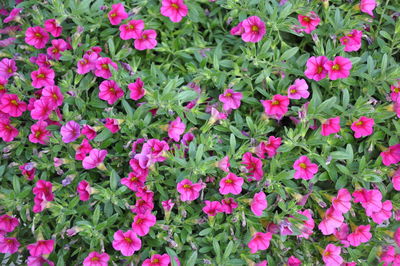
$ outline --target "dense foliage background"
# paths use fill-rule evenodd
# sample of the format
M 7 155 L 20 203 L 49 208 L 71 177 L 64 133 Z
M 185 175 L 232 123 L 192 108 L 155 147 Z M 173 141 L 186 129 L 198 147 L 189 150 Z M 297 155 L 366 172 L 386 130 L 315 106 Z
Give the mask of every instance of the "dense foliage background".
M 399 143 L 400 123 L 389 93 L 400 77 L 400 4 L 396 1 L 381 1 L 373 11 L 374 17 L 360 11 L 359 1 L 249 0 L 185 1 L 189 14 L 176 24 L 160 13 L 160 1 L 151 0 L 123 1 L 128 17 L 121 25 L 132 19 L 145 21 L 145 29 L 155 29 L 158 45 L 152 49 L 141 51 L 134 48 L 133 40 L 121 40 L 119 25 L 111 25 L 107 15 L 115 1 L 93 0 L 72 0 L 24 1 L 16 5 L 13 0 L 2 3 L 4 10 L 23 9 L 16 20 L 0 24 L 2 28 L 18 26 L 12 30 L 2 30 L 1 39 L 16 38 L 12 43 L 1 48 L 0 57 L 15 60 L 18 69 L 5 86 L 6 90 L 28 104 L 38 90 L 32 86 L 31 73 L 39 68 L 30 58 L 46 52 L 47 48 L 37 49 L 25 42 L 25 34 L 28 27 L 42 26 L 47 19 L 56 19 L 63 29 L 61 36 L 71 47 L 62 53 L 60 60 L 50 60 L 50 67 L 55 71 L 55 82 L 64 97 L 59 117 L 53 112 L 50 118 L 58 123 L 46 127 L 52 134 L 47 144 L 32 143 L 28 137 L 35 122 L 28 111 L 10 121 L 19 133 L 12 142 L 0 141 L 1 156 L 0 161 L 0 213 L 19 218 L 19 225 L 9 236 L 16 237 L 22 246 L 13 254 L 0 254 L 3 264 L 25 265 L 29 252 L 25 247 L 42 239 L 55 239 L 54 251 L 46 257 L 57 265 L 80 265 L 91 251 L 105 252 L 110 255 L 109 265 L 139 265 L 153 254 L 169 254 L 173 265 L 178 264 L 172 258 L 177 257 L 182 265 L 251 265 L 268 259 L 268 265 L 284 265 L 292 255 L 301 260 L 305 266 L 323 264 L 324 250 L 329 243 L 340 247 L 343 260 L 363 265 L 377 264 L 387 245 L 396 246 L 393 235 L 399 225 L 400 196 L 391 183 L 397 164 L 383 165 L 380 153 L 388 147 Z M 132 171 L 129 162 L 140 149 L 132 152 L 132 143 L 140 138 L 166 140 L 170 149 L 163 154 L 166 160 L 151 165 L 145 186 L 154 193 L 152 212 L 157 221 L 148 234 L 140 237 L 143 246 L 132 256 L 125 257 L 112 246 L 115 231 L 128 231 L 136 215 L 130 209 L 139 200 L 133 191 L 120 183 Z M 378 225 L 369 217 L 358 202 L 343 217 L 352 232 L 358 225 L 371 225 L 372 239 L 358 246 L 345 247 L 334 235 L 323 235 L 318 228 L 331 201 L 342 187 L 351 193 L 362 188 L 380 190 L 383 201 L 390 200 L 393 206 L 391 218 Z M 90 48 L 96 46 L 102 47 L 101 57 L 108 57 L 118 65 L 118 70 L 112 70 L 112 78 L 126 93 L 112 105 L 99 98 L 99 85 L 104 79 L 89 73 L 82 75 L 77 73 L 77 63 Z M 90 143 L 93 148 L 107 150 L 103 168 L 84 169 L 81 161 L 75 159 L 76 150 L 84 136 L 68 144 L 61 139 L 60 127 L 71 120 L 94 127 L 98 134 Z M 228 197 L 219 193 L 219 183 L 227 174 L 217 167 L 217 162 L 228 155 L 231 172 L 245 179 L 240 195 L 230 195 L 238 204 L 231 214 L 220 213 L 209 217 L 202 209 L 206 201 L 219 201 Z M 351 75 L 346 79 L 316 81 L 305 77 L 306 63 L 311 56 L 326 56 L 330 61 L 337 56 L 349 58 L 352 63 Z M 306 79 L 310 94 L 308 99 L 290 100 L 289 111 L 279 120 L 267 116 L 260 101 L 271 99 L 275 94 L 287 95 L 288 88 L 297 79 Z M 255 156 L 257 146 L 271 136 L 283 138 L 275 157 L 262 159 L 263 176 L 260 181 L 247 181 L 247 172 L 242 163 L 244 154 L 249 151 Z M 249 16 L 257 16 L 265 23 L 266 32 L 261 41 L 253 44 L 229 33 L 232 28 Z M 211 106 L 223 112 L 219 96 L 228 88 L 243 94 L 240 107 L 227 113 L 227 119 L 216 121 L 210 116 Z M 32 212 L 35 196 L 32 190 L 39 180 L 48 180 L 53 186 L 54 198 L 42 212 Z M 320 168 L 311 180 L 294 179 L 293 163 L 304 154 Z M 185 179 L 204 185 L 199 198 L 193 201 L 180 201 L 176 185 Z M 186 126 L 185 133 L 193 133 L 193 141 L 176 141 L 168 137 L 168 124 L 179 116 Z M 361 50 L 345 53 L 339 39 L 354 29 L 362 30 Z M 362 116 L 374 118 L 373 134 L 356 139 L 350 125 Z M 248 244 L 255 232 L 273 232 L 268 250 L 251 253 Z M 308 15 L 313 10 L 322 20 L 311 34 L 296 30 L 299 14 Z M 309 239 L 298 237 L 306 217 L 297 213 L 306 209 L 312 210 L 315 226 Z M 265 194 L 269 206 L 257 217 L 249 207 L 254 195 L 262 190 Z M 340 116 L 340 133 L 321 136 L 320 127 L 328 118 Z M 129 97 L 128 84 L 135 82 L 138 77 L 143 81 L 146 95 L 137 101 Z M 81 201 L 77 192 L 78 183 L 85 179 L 92 188 L 89 201 Z M 115 134 L 104 126 L 106 117 L 117 119 L 120 129 Z M 29 180 L 19 168 L 28 162 L 36 169 L 33 180 Z M 163 209 L 162 202 L 171 199 L 175 205 L 169 213 Z M 192 100 L 195 104 L 191 109 L 186 106 Z M 195 91 L 195 84 L 202 89 Z

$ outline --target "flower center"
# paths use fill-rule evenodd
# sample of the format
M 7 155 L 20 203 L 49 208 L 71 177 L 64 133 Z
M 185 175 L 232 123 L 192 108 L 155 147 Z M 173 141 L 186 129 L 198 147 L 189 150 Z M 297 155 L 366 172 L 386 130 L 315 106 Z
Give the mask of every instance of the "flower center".
M 363 122 L 361 121 L 359 121 L 355 124 L 358 126 L 363 125 Z
M 343 43 L 347 44 L 348 43 L 348 39 L 346 37 L 344 40 L 343 38 Z
M 95 257 L 93 257 L 92 256 L 91 261 L 99 261 L 99 259 L 96 255 Z
M 134 30 L 135 29 L 135 25 L 132 25 L 132 23 L 129 27 L 129 29 Z
M 305 17 L 302 19 L 306 22 L 310 22 L 310 18 L 309 17 Z
M 183 187 L 186 189 L 190 189 L 191 187 L 191 185 L 187 184 L 186 183 Z
M 7 242 L 8 244 L 12 244 L 13 242 L 13 240 L 12 239 L 8 239 Z
M 54 48 L 52 52 L 54 53 L 58 53 L 58 49 L 56 48 Z
M 39 33 L 35 33 L 35 36 L 39 38 L 42 38 L 42 35 Z
M 44 74 L 41 74 L 37 75 L 37 78 L 44 78 L 46 76 Z
M 7 72 L 8 70 L 8 73 L 13 73 L 13 69 L 12 68 L 8 68 Z
M 153 258 L 152 263 L 159 263 L 159 259 L 154 259 Z
M 82 59 L 80 62 L 81 65 L 86 65 L 88 62 L 88 60 L 86 59 Z
M 179 6 L 177 4 L 173 3 L 172 5 L 171 3 L 171 7 L 172 7 L 177 10 L 179 9 Z
M 112 13 L 110 16 L 114 18 L 115 17 L 118 15 L 116 13 Z
M 352 34 L 348 34 L 348 37 L 353 37 L 353 35 Z
M 103 64 L 101 65 L 104 70 L 108 70 L 109 69 L 108 64 Z
M 318 74 L 322 73 L 323 69 L 323 67 L 322 66 L 318 66 L 317 71 Z
M 230 93 L 226 93 L 225 97 L 226 96 L 227 97 L 231 97 L 233 95 Z
M 253 32 L 258 32 L 259 31 L 259 27 L 255 25 L 253 25 L 251 29 L 252 29 Z
M 272 102 L 272 106 L 273 104 L 275 106 L 280 104 L 281 103 L 277 100 L 276 100 Z
M 38 138 L 41 136 L 41 132 L 39 131 L 38 130 L 35 134 L 35 137 Z
M 143 34 L 142 37 L 142 39 L 146 39 L 145 40 L 149 37 L 145 34 Z
M 307 168 L 307 165 L 305 163 L 301 163 L 299 164 L 300 168 L 305 169 Z
M 291 89 L 290 92 L 292 93 L 296 93 L 298 91 L 295 89 Z
M 18 102 L 16 100 L 12 100 L 10 101 L 12 105 L 18 106 Z
M 226 183 L 230 184 L 234 182 L 230 179 L 226 179 L 228 180 L 225 180 L 225 184 Z
M 332 70 L 339 70 L 340 68 L 341 67 L 337 64 L 336 64 L 332 66 Z
M 138 178 L 134 176 L 134 177 L 131 178 L 130 181 L 134 182 L 138 180 Z
M 330 256 L 330 252 L 328 251 L 327 251 L 323 253 L 323 256 Z
M 58 100 L 58 97 L 54 92 L 52 96 L 54 98 L 52 99 Z
M 115 91 L 116 90 L 112 87 L 108 90 L 110 90 L 110 92 L 114 93 Z
M 397 93 L 399 93 L 400 91 L 400 87 L 396 87 L 398 88 L 394 88 L 394 92 Z
M 141 218 L 137 219 L 136 224 L 140 225 L 141 224 L 143 223 L 143 219 L 139 219 Z
M 132 243 L 132 240 L 130 238 L 126 237 L 125 236 L 124 240 L 129 243 Z

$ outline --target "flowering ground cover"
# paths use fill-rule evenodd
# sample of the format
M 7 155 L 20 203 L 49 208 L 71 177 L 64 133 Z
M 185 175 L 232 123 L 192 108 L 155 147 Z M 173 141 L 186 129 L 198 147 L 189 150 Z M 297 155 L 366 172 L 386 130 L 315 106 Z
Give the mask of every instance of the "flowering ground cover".
M 8 0 L 0 3 L 0 150 L 0 259 L 3 265 L 142 265 L 146 266 L 241 265 L 400 265 L 400 121 L 400 2 L 389 0 L 240 0 L 143 0 L 122 2 L 105 0 Z

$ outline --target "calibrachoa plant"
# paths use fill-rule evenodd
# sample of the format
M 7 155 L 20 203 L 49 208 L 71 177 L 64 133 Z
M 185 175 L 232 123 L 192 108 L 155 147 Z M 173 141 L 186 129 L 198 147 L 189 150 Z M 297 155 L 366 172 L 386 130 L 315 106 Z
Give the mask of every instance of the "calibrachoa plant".
M 385 0 L 149 0 L 127 1 L 96 0 L 66 1 L 8 0 L 0 3 L 0 232 L 0 260 L 2 265 L 143 265 L 147 266 L 240 265 L 400 265 L 400 29 L 400 2 Z

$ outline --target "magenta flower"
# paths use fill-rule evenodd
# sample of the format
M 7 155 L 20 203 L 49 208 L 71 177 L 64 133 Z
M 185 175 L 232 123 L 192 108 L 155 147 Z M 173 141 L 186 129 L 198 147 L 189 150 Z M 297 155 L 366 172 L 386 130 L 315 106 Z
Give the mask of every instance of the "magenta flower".
M 36 184 L 32 191 L 36 197 L 42 195 L 44 196 L 47 201 L 53 201 L 54 199 L 54 195 L 52 192 L 52 183 L 44 180 L 38 180 L 36 183 Z
M 150 28 L 150 30 L 146 30 L 142 31 L 141 36 L 137 39 L 134 41 L 134 45 L 135 49 L 140 50 L 153 49 L 157 44 L 157 39 L 156 41 L 157 34 L 155 30 L 151 30 Z
M 10 237 L 5 237 L 1 236 L 0 239 L 0 253 L 7 254 L 12 254 L 17 252 L 20 245 L 20 244 L 17 239 L 18 238 Z
M 380 211 L 374 212 L 370 215 L 374 222 L 378 224 L 382 224 L 384 221 L 389 220 L 392 215 L 392 208 L 393 210 L 392 202 L 389 200 L 387 200 L 382 203 L 382 207 Z
M 102 164 L 104 160 L 108 153 L 107 150 L 92 149 L 89 154 L 88 156 L 83 159 L 82 164 L 84 169 L 92 169 L 97 167 Z
M 171 21 L 176 23 L 181 21 L 183 17 L 185 17 L 188 13 L 188 9 L 183 0 L 162 0 L 161 4 L 160 13 L 164 16 L 168 17 Z
M 5 214 L 0 216 L 0 232 L 3 231 L 7 233 L 14 231 L 15 228 L 19 226 L 19 221 L 18 219 Z M 0 234 L 1 236 L 1 232 Z
M 264 174 L 263 169 L 262 170 L 263 165 L 261 160 L 253 156 L 252 155 L 250 152 L 247 152 L 243 155 L 241 164 L 243 164 L 246 166 L 245 167 L 250 174 L 249 176 L 254 178 L 254 179 L 258 181 L 261 180 Z
M 328 235 L 332 234 L 335 230 L 337 228 L 341 226 L 344 220 L 344 218 L 342 212 L 338 211 L 332 207 L 330 207 L 326 212 L 324 217 L 323 219 L 318 226 L 323 235 Z
M 349 227 L 346 223 L 342 223 L 339 227 L 334 230 L 333 234 L 339 241 L 340 239 L 340 243 L 344 245 L 344 247 L 349 247 L 350 245 L 351 244 L 347 241 L 347 237 L 349 234 Z
M 231 29 L 230 32 L 231 35 L 242 35 L 245 31 L 245 30 L 242 25 L 242 22 L 240 22 L 240 23 Z
M 40 49 L 44 48 L 49 40 L 49 36 L 47 32 L 42 28 L 38 26 L 34 26 L 36 27 L 28 27 L 25 33 L 25 42 L 30 45 L 36 48 L 36 49 Z
M 57 106 L 61 106 L 63 102 L 64 98 L 63 94 L 61 92 L 60 88 L 57 86 L 47 86 L 43 88 L 42 92 L 42 96 L 41 98 L 46 100 L 47 101 L 51 102 L 51 104 Z
M 368 118 L 364 116 L 361 116 L 358 120 L 352 123 L 351 128 L 355 133 L 354 135 L 356 139 L 357 138 L 358 138 L 371 135 L 373 133 L 374 119 L 372 118 Z
M 397 191 L 400 191 L 400 173 L 399 169 L 398 169 L 393 176 L 392 179 L 393 188 Z
M 320 22 L 320 19 L 317 14 L 313 11 L 312 10 L 308 16 L 300 15 L 298 15 L 298 20 L 300 24 L 304 29 L 301 29 L 301 31 L 303 31 L 308 34 L 309 34 L 316 29 Z
M 313 178 L 314 176 L 318 171 L 318 166 L 315 164 L 311 163 L 310 159 L 306 156 L 301 156 L 300 158 L 296 160 L 293 166 L 296 171 L 293 178 L 298 179 L 309 180 Z
M 239 177 L 232 173 L 228 173 L 227 177 L 222 178 L 219 184 L 220 188 L 219 187 L 219 191 L 222 195 L 226 195 L 230 193 L 234 195 L 239 195 L 242 190 L 242 186 L 244 182 L 244 178 Z
M 31 126 L 31 133 L 28 137 L 30 142 L 35 143 L 39 143 L 44 145 L 47 144 L 48 141 L 51 135 L 50 130 L 49 132 L 46 128 L 48 125 L 45 121 L 41 120 Z
M 226 156 L 219 161 L 218 162 L 218 168 L 222 170 L 223 171 L 228 173 L 229 171 L 230 164 L 229 161 L 229 156 Z
M 396 144 L 396 145 L 391 146 L 384 151 L 381 152 L 380 155 L 382 157 L 382 161 L 384 165 L 388 166 L 392 164 L 396 164 L 396 163 L 400 162 L 400 144 Z
M 175 204 L 172 200 L 173 199 L 168 199 L 170 200 L 162 201 L 162 206 L 165 212 L 168 212 L 172 210 L 172 209 Z
M 18 137 L 19 132 L 17 129 L 10 124 L 11 123 L 9 119 L 10 118 L 0 118 L 0 137 L 6 142 L 11 142 L 17 135 Z
M 394 246 L 389 246 L 385 248 L 380 256 L 380 262 L 384 262 L 384 264 L 382 265 L 386 266 L 390 265 L 394 260 L 396 255 L 396 251 Z
M 352 198 L 350 193 L 346 188 L 342 188 L 341 190 L 340 188 L 336 197 L 332 199 L 332 205 L 335 209 L 336 210 L 343 213 L 347 213 L 350 210 L 351 206 L 351 202 Z
M 328 244 L 325 249 L 322 255 L 323 260 L 327 266 L 334 266 L 341 265 L 342 261 L 343 263 L 343 258 L 340 256 L 341 252 L 341 248 L 336 246 L 332 244 Z
M 248 244 L 248 246 L 250 249 L 250 253 L 255 253 L 260 250 L 267 250 L 270 244 L 270 240 L 272 239 L 272 233 L 270 232 L 264 233 L 260 232 L 256 232 L 252 237 L 252 238 Z
M 135 192 L 137 191 L 139 187 L 143 187 L 146 180 L 146 176 L 144 175 L 137 175 L 135 171 L 134 172 L 130 172 L 128 175 L 128 177 L 124 178 L 121 179 L 121 184 L 125 185 L 126 186 L 131 190 Z
M 15 94 L 5 94 L 1 97 L 0 102 L 0 106 L 1 112 L 7 114 L 12 117 L 18 117 L 22 115 L 27 109 L 27 104 L 24 102 L 19 100 L 18 96 Z
M 185 179 L 180 182 L 179 182 L 177 186 L 177 190 L 180 194 L 180 200 L 183 201 L 191 201 L 195 200 L 199 197 L 202 186 L 200 183 L 192 183 L 192 181 L 188 179 Z
M 300 266 L 302 264 L 301 260 L 293 256 L 289 257 L 289 258 L 287 262 L 287 266 Z
M 263 37 L 265 35 L 266 31 L 265 23 L 257 16 L 252 16 L 248 18 L 244 20 L 243 19 L 241 26 L 243 27 L 244 31 L 241 36 L 243 41 L 246 42 L 251 42 L 255 43 L 260 41 Z
M 238 203 L 232 198 L 221 199 L 221 205 L 223 212 L 227 214 L 230 214 L 234 211 L 232 210 L 238 207 Z
M 376 0 L 361 0 L 360 5 L 360 10 L 365 13 L 369 14 L 370 16 L 374 17 L 373 12 L 373 11 L 377 5 L 377 4 Z
M 3 58 L 0 62 L 0 77 L 6 80 L 7 80 L 16 73 L 17 69 L 16 63 L 13 59 Z
M 115 81 L 111 80 L 105 80 L 103 81 L 102 81 L 99 87 L 99 98 L 103 100 L 107 101 L 108 104 L 114 104 L 119 98 L 123 97 L 124 93 L 124 92 L 118 85 Z
M 131 256 L 137 251 L 141 249 L 142 243 L 133 230 L 129 230 L 126 232 L 119 230 L 118 231 L 114 233 L 114 239 L 112 243 L 112 245 L 115 250 L 119 250 L 123 256 Z
M 130 89 L 130 98 L 134 100 L 138 100 L 142 98 L 146 93 L 146 91 L 143 87 L 144 83 L 143 82 L 140 78 L 136 78 L 138 79 L 133 83 L 130 83 L 128 86 L 129 91 Z
M 111 24 L 113 25 L 117 25 L 121 23 L 121 21 L 127 18 L 128 18 L 128 14 L 125 11 L 124 5 L 121 3 L 116 4 L 112 5 L 111 11 L 108 13 L 108 17 Z
M 321 80 L 325 78 L 328 72 L 324 67 L 325 63 L 329 61 L 328 60 L 327 57 L 323 56 L 316 57 L 314 56 L 308 59 L 306 65 L 306 69 L 304 73 L 307 78 L 317 81 Z
M 27 259 L 27 266 L 40 266 L 45 265 L 54 266 L 54 263 L 52 261 L 48 260 L 41 256 L 29 256 Z
M 47 53 L 49 56 L 51 58 L 55 60 L 59 60 L 62 55 L 61 56 L 61 52 L 68 50 L 68 43 L 65 41 L 61 39 L 55 39 L 51 41 L 52 46 L 51 46 L 47 49 Z
M 58 108 L 56 107 L 58 106 L 54 105 L 54 102 L 50 101 L 47 99 L 43 97 L 43 98 L 36 100 L 33 104 L 33 108 L 31 111 L 31 115 L 32 119 L 37 120 L 47 120 L 54 109 Z
M 152 214 L 149 211 L 148 213 L 142 214 L 137 214 L 134 218 L 134 220 L 132 224 L 132 228 L 135 233 L 140 236 L 144 236 L 148 234 L 150 230 L 150 228 L 156 224 L 156 217 Z
M 81 135 L 80 130 L 80 126 L 77 122 L 73 121 L 69 121 L 63 126 L 61 128 L 60 132 L 62 136 L 62 141 L 65 143 L 69 143 L 75 141 Z
M 85 54 L 82 59 L 78 61 L 77 66 L 77 73 L 82 75 L 94 70 L 96 70 L 96 66 L 97 60 L 99 57 L 97 53 L 96 53 L 93 52 L 89 54 Z M 107 65 L 103 65 L 105 66 L 100 66 L 105 68 L 109 66 Z M 117 67 L 116 63 L 115 66 Z M 103 75 L 104 73 L 100 74 Z
M 269 116 L 277 119 L 281 119 L 286 112 L 288 111 L 288 107 L 290 102 L 288 97 L 278 94 L 272 97 L 272 100 L 262 100 L 260 101 L 262 104 L 264 108 L 265 113 Z
M 142 20 L 132 20 L 125 24 L 124 24 L 119 27 L 120 33 L 120 38 L 123 40 L 134 39 L 139 39 L 144 28 L 144 21 Z
M 111 60 L 110 58 L 106 57 L 102 57 L 98 58 L 95 64 L 95 73 L 94 73 L 97 77 L 101 77 L 105 79 L 108 79 L 112 77 L 112 73 L 110 69 L 110 66 L 114 68 L 116 70 L 118 70 L 118 65 Z
M 168 254 L 158 255 L 160 254 L 155 254 L 150 257 L 152 258 L 147 259 L 143 262 L 142 266 L 167 266 L 171 265 L 170 258 Z
M 54 84 L 54 80 L 55 74 L 53 69 L 44 67 L 39 67 L 39 69 L 37 70 L 32 72 L 31 75 L 32 83 L 31 83 L 34 88 L 39 88 L 49 86 L 53 86 Z
M 350 34 L 347 35 L 340 38 L 340 40 L 341 44 L 345 46 L 344 49 L 345 53 L 346 52 L 358 51 L 361 47 L 362 31 L 360 31 L 355 29 L 353 30 L 352 30 Z
M 40 240 L 35 243 L 26 246 L 29 251 L 31 256 L 36 256 L 47 255 L 51 253 L 53 251 L 55 242 L 54 240 Z
M 351 246 L 358 246 L 362 243 L 366 243 L 367 242 L 371 239 L 372 235 L 370 232 L 370 225 L 360 225 L 355 229 L 353 233 L 352 233 L 347 236 L 347 240 L 348 240 Z
M 5 23 L 7 23 L 15 20 L 15 19 L 23 9 L 21 8 L 14 8 L 10 13 L 3 21 Z
M 241 103 L 241 99 L 243 98 L 243 94 L 240 92 L 235 92 L 231 89 L 227 89 L 223 94 L 219 95 L 219 99 L 223 104 L 223 109 L 226 111 L 228 111 L 232 109 L 237 109 L 239 108 Z
M 204 213 L 205 213 L 209 216 L 215 216 L 219 213 L 223 212 L 223 209 L 221 203 L 217 201 L 210 201 L 206 200 L 205 202 L 204 200 L 205 205 L 202 209 Z
M 291 85 L 288 89 L 288 98 L 291 99 L 299 99 L 303 98 L 306 99 L 308 98 L 310 94 L 308 91 L 308 86 L 305 80 L 303 79 L 296 79 L 294 85 Z
M 274 157 L 277 153 L 277 151 L 281 144 L 281 138 L 279 137 L 270 136 L 266 142 L 264 141 L 260 142 L 260 144 L 256 147 L 256 151 L 255 152 L 259 158 L 264 159 L 265 157 L 265 153 L 269 154 L 268 155 L 268 158 L 270 158 Z
M 119 123 L 117 119 L 110 118 L 106 118 L 106 123 L 104 125 L 106 128 L 110 130 L 113 134 L 119 131 L 120 129 Z
M 297 237 L 301 238 L 304 237 L 302 238 L 308 239 L 311 235 L 313 233 L 313 229 L 315 225 L 314 219 L 312 218 L 312 214 L 311 210 L 307 209 L 303 211 L 298 211 L 298 213 L 309 218 L 305 221 L 303 221 L 303 224 L 301 228 L 300 226 L 301 234 Z
M 322 136 L 329 136 L 327 135 L 338 133 L 340 130 L 340 117 L 338 116 L 336 117 L 327 119 L 321 126 L 321 132 L 320 132 Z
M 77 187 L 77 191 L 79 195 L 80 200 L 84 201 L 88 201 L 92 192 L 92 190 L 90 184 L 85 180 L 81 180 L 83 181 L 80 181 Z
M 48 32 L 54 37 L 59 37 L 62 33 L 63 28 L 60 25 L 55 19 L 49 19 L 44 22 L 44 29 Z
M 168 136 L 172 139 L 177 142 L 180 140 L 180 137 L 184 132 L 186 128 L 186 125 L 182 122 L 180 117 L 177 117 L 174 121 L 170 122 L 168 129 Z
M 375 189 L 371 190 L 367 190 L 363 188 L 362 189 L 355 191 L 352 195 L 354 198 L 354 202 L 357 203 L 359 202 L 365 210 L 368 217 L 369 216 L 374 212 L 378 212 L 381 210 L 382 206 L 382 195 L 380 191 Z
M 346 78 L 350 75 L 350 71 L 352 67 L 352 62 L 347 58 L 339 56 L 338 56 L 332 61 L 327 61 L 324 65 L 325 70 L 328 72 L 328 76 L 330 80 L 334 80 Z
M 265 193 L 262 190 L 261 192 L 255 193 L 253 198 L 250 204 L 252 212 L 257 216 L 261 216 L 263 212 L 268 206 L 268 202 L 267 202 Z
M 89 255 L 85 258 L 83 262 L 83 266 L 108 266 L 109 256 L 107 253 L 101 253 L 101 254 L 94 251 L 94 252 L 89 253 Z
M 86 136 L 87 139 L 92 140 L 96 137 L 97 134 L 94 128 L 88 125 L 84 125 L 82 129 L 81 133 Z

